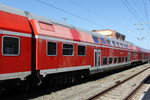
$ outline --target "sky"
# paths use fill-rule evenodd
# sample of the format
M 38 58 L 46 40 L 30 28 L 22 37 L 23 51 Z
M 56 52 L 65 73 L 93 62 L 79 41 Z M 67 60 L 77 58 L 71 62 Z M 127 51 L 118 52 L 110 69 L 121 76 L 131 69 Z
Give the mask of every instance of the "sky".
M 33 13 L 34 14 L 46 17 L 55 20 L 59 21 L 76 26 L 88 30 L 97 30 L 108 29 L 115 30 L 120 33 L 126 35 L 126 41 L 129 41 L 140 47 L 148 49 L 150 49 L 150 0 L 0 0 L 0 4 L 3 4 L 16 8 Z

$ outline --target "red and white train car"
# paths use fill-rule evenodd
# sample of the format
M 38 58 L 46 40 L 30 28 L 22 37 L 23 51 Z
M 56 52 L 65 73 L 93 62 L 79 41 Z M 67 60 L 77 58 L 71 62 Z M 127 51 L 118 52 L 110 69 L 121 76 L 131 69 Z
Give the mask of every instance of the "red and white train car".
M 32 44 L 32 32 L 29 21 L 24 12 L 14 8 L 13 9 L 9 7 L 2 5 L 0 5 L 0 80 L 5 80 L 19 78 L 23 80 L 25 77 L 31 74 L 31 70 L 32 66 L 31 67 L 32 61 L 31 57 L 32 53 L 32 48 L 31 50 Z
M 33 76 L 41 80 L 41 76 L 43 77 L 51 75 L 56 75 L 66 79 L 82 76 L 89 74 L 93 74 L 107 71 L 128 66 L 142 63 L 150 61 L 150 52 L 131 44 L 121 41 L 104 36 L 99 34 L 87 31 L 75 26 L 69 25 L 62 23 L 43 17 L 39 16 L 13 8 L 4 5 L 0 5 L 0 50 L 1 48 L 0 55 L 0 82 L 2 83 L 7 80 L 14 79 L 18 79 L 25 80 L 29 77 L 32 78 Z

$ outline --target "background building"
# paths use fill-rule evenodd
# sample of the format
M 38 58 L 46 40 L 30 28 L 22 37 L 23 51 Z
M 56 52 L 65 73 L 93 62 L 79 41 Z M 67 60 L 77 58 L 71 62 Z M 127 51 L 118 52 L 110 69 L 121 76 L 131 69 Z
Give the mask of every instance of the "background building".
M 105 30 L 92 30 L 92 32 L 97 32 L 95 33 L 101 34 L 107 36 L 111 38 L 113 38 L 123 41 L 125 41 L 125 35 L 122 34 L 114 30 L 107 29 Z

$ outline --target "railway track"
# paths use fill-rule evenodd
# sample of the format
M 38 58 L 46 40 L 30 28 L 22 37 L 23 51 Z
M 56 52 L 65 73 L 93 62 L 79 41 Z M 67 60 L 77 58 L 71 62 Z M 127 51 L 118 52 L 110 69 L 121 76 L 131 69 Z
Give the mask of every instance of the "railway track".
M 149 71 L 150 73 L 150 67 L 149 67 L 145 69 L 125 79 L 121 81 L 116 81 L 116 84 L 115 84 L 108 88 L 103 91 L 100 92 L 88 98 L 87 100 L 131 100 L 132 97 L 140 87 L 146 79 L 150 76 Z

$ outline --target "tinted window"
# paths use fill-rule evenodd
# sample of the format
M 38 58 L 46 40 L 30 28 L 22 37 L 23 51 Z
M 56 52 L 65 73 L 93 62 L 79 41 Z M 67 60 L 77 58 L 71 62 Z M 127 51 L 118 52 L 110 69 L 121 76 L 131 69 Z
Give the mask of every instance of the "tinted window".
M 56 43 L 54 42 L 48 42 L 48 43 L 47 47 L 48 45 L 47 50 L 47 54 L 50 55 L 56 55 Z
M 125 44 L 124 43 L 123 48 L 126 48 Z
M 120 45 L 123 49 L 123 44 L 121 43 L 120 44 Z
M 103 58 L 103 65 L 107 64 L 107 58 Z
M 114 59 L 114 63 L 117 63 L 117 58 L 115 57 Z
M 111 45 L 110 40 L 107 40 L 108 45 L 112 46 Z
M 128 48 L 128 45 L 126 45 L 126 48 Z
M 126 63 L 128 59 L 126 58 L 128 57 L 125 57 L 125 61 Z
M 105 38 L 100 38 L 100 39 L 102 42 L 102 44 L 106 44 L 105 40 L 103 39 Z
M 119 57 L 118 63 L 121 63 L 121 57 Z
M 117 46 L 120 47 L 122 46 L 117 42 Z
M 63 44 L 63 55 L 73 55 L 73 45 L 71 44 Z
M 19 38 L 13 37 L 3 37 L 3 54 L 6 55 L 4 54 L 9 55 L 9 54 L 12 55 L 18 55 L 19 53 Z
M 113 60 L 111 56 L 109 59 L 109 64 L 112 64 L 112 60 Z
M 117 47 L 120 47 L 118 42 L 116 43 Z
M 120 43 L 119 42 L 119 47 L 122 47 Z
M 124 62 L 124 57 L 122 57 L 122 62 Z
M 93 35 L 93 39 L 95 43 L 99 43 L 98 38 L 94 36 Z
M 112 42 L 115 47 L 116 45 L 116 44 L 113 40 Z
M 86 55 L 85 50 L 85 46 L 80 46 L 79 44 L 78 49 L 78 54 L 79 56 L 83 56 Z

